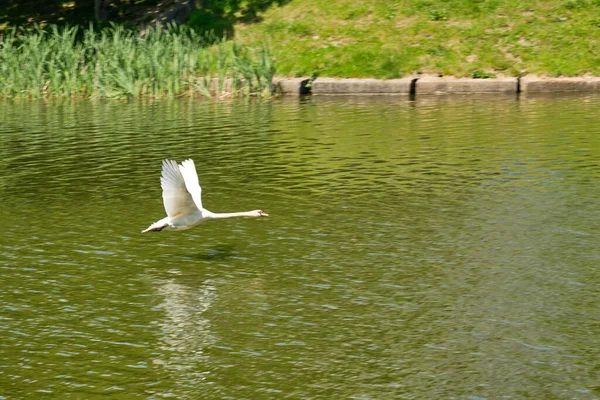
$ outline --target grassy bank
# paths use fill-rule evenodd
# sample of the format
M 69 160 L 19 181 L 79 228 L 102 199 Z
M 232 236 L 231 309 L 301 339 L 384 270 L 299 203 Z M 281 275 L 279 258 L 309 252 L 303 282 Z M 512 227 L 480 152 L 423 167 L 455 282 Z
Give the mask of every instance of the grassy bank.
M 305 76 L 315 73 L 325 76 L 394 78 L 416 73 L 425 73 L 486 78 L 501 75 L 514 76 L 529 73 L 552 76 L 600 75 L 600 0 L 369 0 L 365 1 L 343 0 L 296 0 L 260 13 L 261 22 L 249 24 L 239 23 L 235 25 L 236 38 L 243 43 L 253 44 L 269 39 L 280 73 L 292 76 Z
M 60 27 L 52 26 L 47 29 L 14 29 L 3 34 L 0 40 L 0 97 L 20 97 L 33 98 L 59 96 L 64 97 L 95 97 L 102 98 L 125 97 L 138 97 L 211 96 L 224 94 L 269 95 L 272 90 L 272 78 L 275 70 L 267 48 L 257 42 L 255 47 L 242 46 L 232 41 L 214 41 L 185 27 L 169 29 L 150 29 L 142 34 L 116 26 L 97 31 L 91 28 L 85 30 L 75 27 Z M 232 83 L 225 88 L 226 79 Z

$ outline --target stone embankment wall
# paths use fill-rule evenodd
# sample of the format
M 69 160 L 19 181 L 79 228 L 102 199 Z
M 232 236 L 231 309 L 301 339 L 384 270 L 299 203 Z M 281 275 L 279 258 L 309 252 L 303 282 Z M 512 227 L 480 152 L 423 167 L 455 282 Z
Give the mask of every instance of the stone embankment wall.
M 311 82 L 307 78 L 275 79 L 274 84 L 283 95 L 300 95 L 312 93 L 314 95 L 411 95 L 416 96 L 438 94 L 498 93 L 508 94 L 515 93 L 589 92 L 600 92 L 600 77 L 550 78 L 542 78 L 535 76 L 526 76 L 518 78 L 505 78 L 483 79 L 440 77 L 418 77 L 386 80 L 368 79 L 346 79 L 318 78 Z

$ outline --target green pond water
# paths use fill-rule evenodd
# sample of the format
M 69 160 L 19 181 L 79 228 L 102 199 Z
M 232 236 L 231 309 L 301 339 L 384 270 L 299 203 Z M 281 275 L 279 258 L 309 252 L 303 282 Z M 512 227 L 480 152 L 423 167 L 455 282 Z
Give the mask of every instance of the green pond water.
M 600 399 L 600 182 L 600 96 L 550 98 L 435 97 L 413 101 L 403 98 L 319 98 L 262 102 L 27 102 L 0 101 L 0 399 L 163 399 Z M 270 218 L 211 221 L 185 232 L 139 233 L 164 215 L 159 178 L 162 158 L 195 159 L 206 208 L 216 213 L 265 209 Z

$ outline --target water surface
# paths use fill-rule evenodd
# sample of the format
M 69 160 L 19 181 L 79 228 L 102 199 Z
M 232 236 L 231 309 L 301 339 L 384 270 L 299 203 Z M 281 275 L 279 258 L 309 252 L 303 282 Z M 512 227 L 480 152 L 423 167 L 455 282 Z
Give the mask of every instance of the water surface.
M 600 97 L 474 98 L 435 97 L 413 101 L 402 98 L 332 98 L 263 102 L 0 102 L 0 307 L 0 399 L 60 398 L 299 399 L 551 398 L 590 399 L 600 398 L 600 328 L 599 295 Z M 196 162 L 206 208 L 215 212 L 266 210 L 270 218 L 211 221 L 190 231 L 140 234 L 140 230 L 164 216 L 159 180 L 162 158 L 191 158 Z

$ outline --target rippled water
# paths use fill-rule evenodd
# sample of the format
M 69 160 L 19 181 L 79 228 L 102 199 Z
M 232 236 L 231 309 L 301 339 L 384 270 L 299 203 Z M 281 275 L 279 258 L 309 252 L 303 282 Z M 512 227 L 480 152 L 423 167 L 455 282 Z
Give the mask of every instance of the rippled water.
M 0 399 L 60 398 L 299 399 L 430 399 L 535 398 L 594 399 L 600 397 L 599 225 L 600 217 L 600 97 L 520 98 L 461 98 L 437 97 L 423 100 L 322 98 L 254 103 L 162 102 L 0 102 L 0 307 Z M 212 221 L 189 231 L 140 234 L 140 230 L 164 216 L 159 181 L 162 158 L 195 159 L 207 209 L 218 212 L 264 209 L 270 218 Z

